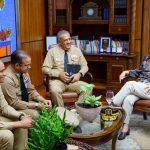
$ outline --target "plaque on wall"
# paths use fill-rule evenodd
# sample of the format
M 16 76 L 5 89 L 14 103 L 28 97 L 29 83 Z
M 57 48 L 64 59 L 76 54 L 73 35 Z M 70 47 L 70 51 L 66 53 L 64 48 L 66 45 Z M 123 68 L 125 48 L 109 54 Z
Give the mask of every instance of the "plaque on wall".
M 82 7 L 81 5 L 81 17 L 79 17 L 79 19 L 84 20 L 101 20 L 101 16 L 99 16 L 100 9 L 99 9 L 97 4 L 93 2 L 89 2 L 85 3 Z

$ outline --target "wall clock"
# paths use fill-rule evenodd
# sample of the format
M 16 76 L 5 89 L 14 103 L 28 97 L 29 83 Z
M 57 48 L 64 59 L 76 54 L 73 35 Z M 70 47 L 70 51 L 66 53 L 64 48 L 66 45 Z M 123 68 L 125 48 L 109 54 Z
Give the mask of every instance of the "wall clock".
M 93 8 L 89 8 L 88 10 L 87 8 L 87 15 L 90 16 L 94 15 L 94 9 Z
M 101 19 L 100 15 L 99 17 L 98 15 L 99 13 L 99 9 L 97 4 L 93 2 L 89 2 L 85 3 L 82 7 L 81 5 L 81 17 L 78 18 L 80 19 L 87 20 L 85 19 L 89 20 L 93 20 L 92 19 L 96 20 L 97 19 Z

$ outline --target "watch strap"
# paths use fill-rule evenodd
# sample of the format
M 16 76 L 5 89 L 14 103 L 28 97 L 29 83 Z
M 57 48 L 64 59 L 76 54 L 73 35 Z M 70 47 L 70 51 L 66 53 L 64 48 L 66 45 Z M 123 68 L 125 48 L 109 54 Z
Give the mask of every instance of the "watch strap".
M 21 120 L 21 117 L 25 116 L 24 115 L 22 112 L 19 116 L 19 120 Z

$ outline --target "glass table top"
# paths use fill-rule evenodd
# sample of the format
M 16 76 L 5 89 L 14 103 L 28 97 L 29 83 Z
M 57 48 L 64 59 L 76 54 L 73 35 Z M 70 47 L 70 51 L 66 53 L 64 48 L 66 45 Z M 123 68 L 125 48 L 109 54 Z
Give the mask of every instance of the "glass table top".
M 102 108 L 103 112 L 102 110 L 101 112 L 93 122 L 89 122 L 85 120 L 82 119 L 77 112 L 76 109 L 73 109 L 72 112 L 74 112 L 78 118 L 79 120 L 79 125 L 82 131 L 82 133 L 79 133 L 75 132 L 75 134 L 89 134 L 87 135 L 91 134 L 90 135 L 98 133 L 103 131 L 110 127 L 117 119 L 120 113 L 119 112 L 118 110 L 116 114 L 116 112 L 112 114 L 113 113 L 109 111 L 111 111 L 111 108 L 109 108 L 105 107 L 107 108 Z

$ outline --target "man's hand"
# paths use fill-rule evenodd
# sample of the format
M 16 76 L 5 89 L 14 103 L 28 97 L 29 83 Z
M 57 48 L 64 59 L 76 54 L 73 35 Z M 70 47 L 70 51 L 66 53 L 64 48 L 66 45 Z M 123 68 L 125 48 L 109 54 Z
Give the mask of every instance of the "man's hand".
M 81 74 L 79 73 L 75 73 L 77 74 L 73 74 L 70 78 L 72 79 L 71 82 L 72 83 L 76 82 L 80 80 Z
M 44 100 L 43 102 L 46 108 L 46 109 L 50 109 L 52 106 L 51 100 Z
M 128 69 L 127 71 L 123 71 L 120 75 L 119 78 L 120 84 L 121 82 L 129 73 Z
M 59 75 L 60 78 L 63 82 L 68 83 L 71 81 L 71 77 L 68 76 L 70 75 L 66 72 L 61 72 Z
M 33 126 L 33 122 L 34 122 L 30 116 L 27 115 L 21 118 L 23 119 L 20 121 L 20 127 L 24 128 L 28 128 Z

